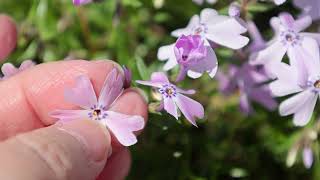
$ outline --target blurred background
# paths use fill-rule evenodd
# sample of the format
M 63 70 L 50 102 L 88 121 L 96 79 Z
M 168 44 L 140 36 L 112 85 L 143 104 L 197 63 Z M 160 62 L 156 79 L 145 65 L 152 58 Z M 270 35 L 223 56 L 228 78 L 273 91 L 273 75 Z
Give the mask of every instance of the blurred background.
M 145 92 L 149 95 L 150 111 L 149 121 L 145 131 L 139 138 L 139 143 L 131 148 L 133 160 L 131 173 L 127 179 L 168 180 L 174 179 L 189 180 L 224 179 L 309 179 L 320 180 L 320 166 L 318 158 L 319 145 L 317 140 L 312 142 L 312 148 L 314 152 L 314 163 L 311 169 L 306 169 L 302 162 L 300 145 L 306 136 L 316 125 L 315 119 L 304 128 L 293 127 L 291 117 L 280 117 L 277 111 L 271 113 L 255 103 L 255 113 L 249 116 L 242 114 L 238 107 L 238 93 L 225 97 L 218 90 L 218 83 L 216 79 L 211 80 L 207 75 L 198 80 L 187 80 L 181 85 L 185 88 L 193 88 L 197 90 L 197 94 L 192 97 L 204 105 L 206 112 L 206 118 L 199 121 L 199 128 L 192 127 L 182 119 L 178 121 L 165 113 L 153 113 L 155 100 L 152 95 L 152 90 L 146 88 Z M 70 0 L 0 0 L 0 13 L 8 14 L 16 21 L 19 31 L 19 38 L 17 48 L 7 61 L 19 65 L 24 59 L 31 59 L 38 63 L 60 60 L 77 59 L 110 59 L 126 65 L 133 71 L 133 79 L 149 79 L 151 71 L 161 71 L 164 63 L 157 59 L 157 51 L 160 46 L 175 42 L 175 38 L 170 36 L 170 31 L 186 26 L 191 16 L 200 13 L 201 9 L 208 7 L 216 9 L 221 13 L 227 15 L 229 5 L 233 0 L 220 0 L 214 5 L 204 3 L 201 7 L 190 0 L 106 0 L 102 2 L 79 7 L 75 7 Z M 289 1 L 281 6 L 276 6 L 270 2 L 252 2 L 246 7 L 247 18 L 253 20 L 261 31 L 266 39 L 270 39 L 273 34 L 269 21 L 271 17 L 277 16 L 279 12 L 286 11 L 296 15 L 300 12 Z M 237 64 L 239 60 L 235 51 L 221 47 L 216 50 L 220 67 L 223 70 L 229 63 Z M 317 31 L 316 22 L 309 31 Z M 292 159 L 296 157 L 296 161 L 293 166 Z M 173 69 L 174 75 L 179 69 Z

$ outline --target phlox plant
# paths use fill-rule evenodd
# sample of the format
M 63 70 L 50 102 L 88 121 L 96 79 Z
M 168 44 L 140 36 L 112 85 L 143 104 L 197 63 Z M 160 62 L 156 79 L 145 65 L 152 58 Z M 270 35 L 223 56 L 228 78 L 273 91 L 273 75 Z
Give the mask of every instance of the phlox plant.
M 92 120 L 103 124 L 123 146 L 132 146 L 133 154 L 133 169 L 128 179 L 224 179 L 237 178 L 260 179 L 320 179 L 320 168 L 318 135 L 320 131 L 320 125 L 317 101 L 320 93 L 320 0 L 267 0 L 263 1 L 249 0 L 152 0 L 58 0 L 54 2 L 47 0 L 35 0 L 28 6 L 0 2 L 0 12 L 13 8 L 25 10 L 29 14 L 26 19 L 19 13 L 11 15 L 16 17 L 21 28 L 22 37 L 19 41 L 16 52 L 8 59 L 34 59 L 25 61 L 14 60 L 2 66 L 3 81 L 29 68 L 33 68 L 36 64 L 57 59 L 113 59 L 123 66 L 121 70 L 114 68 L 106 78 L 102 89 L 97 95 L 94 90 L 94 83 L 86 76 L 76 77 L 74 87 L 65 87 L 64 94 L 65 100 L 80 107 L 72 110 L 55 109 L 48 115 L 61 121 L 70 121 L 82 119 Z M 113 104 L 126 88 L 133 88 L 140 92 L 148 102 L 149 120 L 146 125 L 143 117 L 122 114 L 113 108 Z M 135 137 L 134 132 L 145 128 L 146 132 L 139 138 Z M 19 68 L 15 68 L 14 64 L 21 64 Z M 63 11 L 58 6 L 67 7 Z

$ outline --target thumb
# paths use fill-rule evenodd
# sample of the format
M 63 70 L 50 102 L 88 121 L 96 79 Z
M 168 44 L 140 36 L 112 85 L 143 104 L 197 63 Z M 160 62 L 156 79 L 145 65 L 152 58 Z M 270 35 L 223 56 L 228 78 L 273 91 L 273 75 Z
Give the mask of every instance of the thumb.
M 74 121 L 58 124 L 48 127 L 36 130 L 28 133 L 22 134 L 0 143 L 0 179 L 18 179 L 28 180 L 41 179 L 64 180 L 86 180 L 95 179 L 103 169 L 108 157 L 111 153 L 110 136 L 106 129 L 94 121 L 81 120 L 79 121 Z

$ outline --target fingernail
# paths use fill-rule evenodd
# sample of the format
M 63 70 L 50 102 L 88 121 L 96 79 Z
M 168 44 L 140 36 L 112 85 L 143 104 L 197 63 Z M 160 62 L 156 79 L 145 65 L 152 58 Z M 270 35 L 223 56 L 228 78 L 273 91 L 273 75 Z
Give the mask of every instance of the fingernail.
M 88 156 L 89 160 L 93 160 L 94 161 L 99 162 L 109 157 L 112 152 L 111 144 L 110 135 L 107 129 L 98 123 L 94 122 L 95 121 L 83 120 L 73 120 L 75 121 L 66 122 L 62 122 L 56 123 L 57 128 L 64 131 L 72 136 L 82 144 L 84 148 L 84 150 Z

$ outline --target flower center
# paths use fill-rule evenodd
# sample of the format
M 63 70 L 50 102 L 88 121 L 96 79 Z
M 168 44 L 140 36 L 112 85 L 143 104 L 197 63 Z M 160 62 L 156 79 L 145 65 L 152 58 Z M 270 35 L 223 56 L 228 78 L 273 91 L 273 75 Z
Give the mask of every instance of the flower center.
M 99 109 L 97 109 L 93 111 L 93 115 L 95 116 L 99 116 L 101 114 L 101 110 Z
M 309 77 L 308 80 L 307 84 L 309 88 L 316 93 L 320 93 L 320 76 L 311 76 L 313 77 Z
M 99 106 L 99 107 L 95 105 L 95 106 L 92 107 L 90 112 L 88 113 L 88 117 L 93 120 L 101 120 L 107 117 L 107 115 L 106 111 L 105 111 L 103 106 Z
M 194 35 L 198 35 L 205 36 L 203 35 L 207 32 L 207 28 L 205 24 L 201 23 L 193 29 L 193 30 Z
M 285 30 L 287 31 L 282 31 L 280 34 L 281 42 L 285 45 L 295 45 L 299 44 L 301 40 L 300 35 L 292 30 Z
M 316 80 L 318 81 L 314 82 L 314 87 L 320 89 L 320 80 Z
M 182 55 L 182 60 L 185 61 L 188 59 L 188 55 Z
M 166 98 L 170 98 L 175 97 L 177 93 L 176 91 L 176 87 L 174 85 L 170 84 L 166 84 L 164 85 L 163 86 L 163 87 L 159 89 L 159 91 L 162 95 L 162 96 Z

